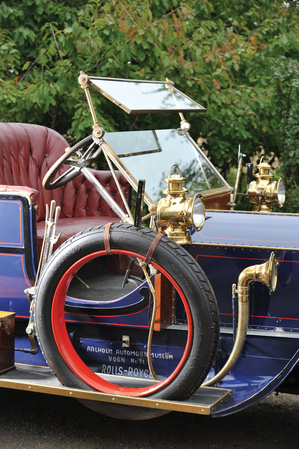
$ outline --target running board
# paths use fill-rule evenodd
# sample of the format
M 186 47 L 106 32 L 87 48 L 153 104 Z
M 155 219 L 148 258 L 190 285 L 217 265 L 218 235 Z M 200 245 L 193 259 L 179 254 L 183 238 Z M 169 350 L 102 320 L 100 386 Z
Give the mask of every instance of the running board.
M 4 388 L 42 393 L 79 399 L 89 400 L 149 408 L 183 412 L 204 415 L 208 415 L 223 403 L 228 400 L 232 394 L 232 390 L 210 387 L 200 387 L 189 399 L 182 401 L 162 400 L 114 395 L 65 387 L 61 384 L 48 367 L 44 367 L 24 364 L 16 364 L 14 368 L 5 372 L 0 374 L 0 388 Z

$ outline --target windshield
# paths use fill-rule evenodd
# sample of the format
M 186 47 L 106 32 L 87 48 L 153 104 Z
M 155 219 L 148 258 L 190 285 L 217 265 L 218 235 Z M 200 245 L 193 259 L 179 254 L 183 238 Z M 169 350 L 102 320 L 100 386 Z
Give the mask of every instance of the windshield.
M 172 165 L 176 164 L 181 171 L 182 175 L 186 180 L 185 187 L 189 188 L 189 193 L 192 193 L 214 189 L 229 187 L 210 162 L 199 149 L 196 149 L 192 141 L 188 139 L 186 135 L 179 135 L 176 129 L 170 130 L 140 131 L 105 133 L 104 139 L 109 146 L 121 160 L 137 181 L 141 179 L 146 179 L 145 190 L 152 201 L 157 201 L 162 197 L 167 185 L 164 181 L 168 176 L 169 169 Z M 173 173 L 178 171 L 174 168 L 172 172 Z
M 123 109 L 129 114 L 171 112 L 182 112 L 189 111 L 201 112 L 207 110 L 172 85 L 166 82 L 158 81 L 149 81 L 114 79 L 95 77 L 89 77 L 91 85 L 103 95 L 110 100 L 116 105 Z

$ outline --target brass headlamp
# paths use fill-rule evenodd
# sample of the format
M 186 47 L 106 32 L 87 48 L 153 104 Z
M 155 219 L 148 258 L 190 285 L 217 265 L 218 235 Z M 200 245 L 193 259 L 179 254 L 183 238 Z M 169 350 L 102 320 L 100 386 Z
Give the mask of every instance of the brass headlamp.
M 261 161 L 257 168 L 258 168 L 258 172 L 255 176 L 257 179 L 257 181 L 252 181 L 249 186 L 248 191 L 249 201 L 255 204 L 254 210 L 259 211 L 266 211 L 264 212 L 272 211 L 272 205 L 277 204 L 280 208 L 284 205 L 285 199 L 285 184 L 283 179 L 281 178 L 277 181 L 271 181 L 273 176 L 270 172 L 270 165 L 266 162 Z
M 205 216 L 205 208 L 203 200 L 199 193 L 191 195 L 187 195 L 188 191 L 189 190 L 182 186 L 186 179 L 182 177 L 180 170 L 175 164 L 170 168 L 168 178 L 164 180 L 168 185 L 167 189 L 162 192 L 168 196 L 159 200 L 157 207 L 157 218 L 160 223 L 167 227 L 165 231 L 168 237 L 180 244 L 192 243 L 190 232 L 187 226 L 192 227 L 196 230 L 200 230 L 204 224 Z M 179 174 L 170 175 L 171 170 L 174 166 L 178 168 Z

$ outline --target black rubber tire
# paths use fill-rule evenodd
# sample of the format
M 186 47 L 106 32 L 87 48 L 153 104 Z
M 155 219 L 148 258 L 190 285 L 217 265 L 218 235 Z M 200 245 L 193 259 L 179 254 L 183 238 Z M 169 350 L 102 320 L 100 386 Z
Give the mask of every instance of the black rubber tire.
M 150 398 L 176 400 L 186 398 L 192 394 L 201 384 L 207 375 L 216 356 L 219 334 L 219 320 L 217 303 L 211 286 L 206 276 L 198 264 L 186 250 L 164 235 L 153 254 L 152 263 L 164 268 L 180 287 L 190 309 L 192 320 L 192 341 L 188 355 L 176 377 L 154 394 L 150 394 Z M 53 298 L 59 282 L 66 271 L 75 263 L 87 255 L 104 249 L 104 226 L 99 226 L 87 230 L 76 235 L 63 244 L 53 255 L 42 274 L 38 284 L 35 306 L 35 319 L 37 336 L 40 347 L 50 367 L 62 384 L 71 387 L 89 390 L 94 390 L 79 378 L 68 365 L 62 356 L 57 346 L 53 333 L 51 317 Z M 132 225 L 114 223 L 110 230 L 110 243 L 112 251 L 132 251 L 138 253 L 143 260 L 157 233 L 147 228 L 136 228 Z M 124 406 L 109 409 L 106 404 L 92 402 L 86 405 L 110 416 L 120 417 L 124 416 L 128 419 L 146 419 L 163 414 L 162 410 L 154 410 Z

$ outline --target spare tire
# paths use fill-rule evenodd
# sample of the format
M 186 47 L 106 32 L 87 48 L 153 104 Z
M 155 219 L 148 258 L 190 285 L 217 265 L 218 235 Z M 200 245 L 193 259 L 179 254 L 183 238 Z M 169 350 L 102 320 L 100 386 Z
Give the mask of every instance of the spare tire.
M 171 240 L 167 236 L 163 236 L 155 250 L 150 264 L 159 272 L 166 276 L 176 290 L 185 309 L 186 323 L 186 341 L 182 356 L 174 370 L 158 382 L 153 382 L 146 386 L 129 387 L 116 384 L 103 378 L 100 373 L 96 373 L 80 357 L 72 343 L 65 318 L 65 300 L 70 282 L 73 277 L 82 266 L 98 258 L 107 257 L 104 242 L 104 226 L 98 226 L 80 233 L 65 242 L 53 255 L 46 266 L 38 283 L 35 305 L 35 319 L 38 342 L 48 364 L 63 385 L 76 388 L 129 396 L 176 400 L 188 397 L 199 387 L 209 372 L 216 353 L 219 335 L 219 321 L 217 303 L 209 281 L 199 265 L 185 249 Z M 147 228 L 137 228 L 132 225 L 114 223 L 110 229 L 110 245 L 112 254 L 126 255 L 140 260 L 144 259 L 157 233 Z M 108 404 L 91 402 L 90 407 L 108 415 L 133 419 L 142 419 L 163 414 L 160 410 L 139 409 L 135 407 L 115 406 L 110 410 Z

